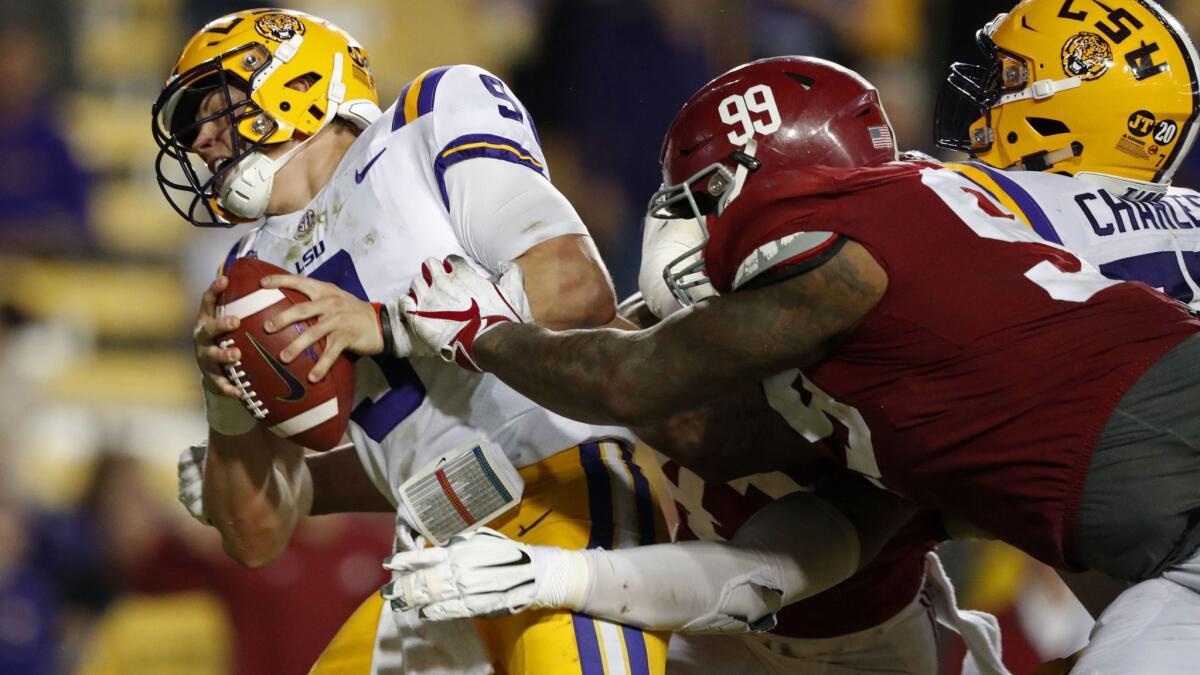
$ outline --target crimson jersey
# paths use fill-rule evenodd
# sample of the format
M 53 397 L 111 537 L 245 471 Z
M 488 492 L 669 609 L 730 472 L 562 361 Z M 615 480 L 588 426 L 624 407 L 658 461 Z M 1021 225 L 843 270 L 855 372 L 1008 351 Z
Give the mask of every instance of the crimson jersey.
M 850 578 L 828 590 L 782 608 L 777 614 L 777 625 L 771 632 L 787 637 L 816 639 L 846 635 L 874 627 L 893 617 L 916 598 L 923 584 L 925 572 L 925 554 L 938 543 L 930 534 L 935 531 L 937 515 L 926 512 L 919 515 L 889 541 L 875 558 Z M 775 472 L 759 474 L 724 483 L 707 483 L 693 472 L 670 459 L 661 465 L 681 515 L 676 540 L 698 539 L 722 541 L 729 539 L 751 515 L 771 501 L 809 487 L 813 477 L 796 472 Z
M 1041 241 L 990 195 L 962 176 L 927 163 L 895 163 L 880 167 L 853 169 L 811 168 L 752 177 L 738 198 L 710 225 L 711 239 L 705 251 L 706 269 L 717 290 L 727 294 L 760 273 L 802 263 L 809 255 L 793 243 L 813 240 L 812 250 L 829 248 L 814 231 L 859 241 L 888 273 L 888 289 L 879 303 L 829 357 L 802 373 L 794 369 L 763 382 L 769 402 L 803 436 L 836 440 L 840 462 L 924 506 L 963 514 L 975 524 L 1055 567 L 1077 567 L 1073 545 L 1075 520 L 1093 447 L 1116 402 L 1151 364 L 1187 337 L 1200 331 L 1200 323 L 1174 302 L 1142 284 L 1109 280 L 1062 248 Z

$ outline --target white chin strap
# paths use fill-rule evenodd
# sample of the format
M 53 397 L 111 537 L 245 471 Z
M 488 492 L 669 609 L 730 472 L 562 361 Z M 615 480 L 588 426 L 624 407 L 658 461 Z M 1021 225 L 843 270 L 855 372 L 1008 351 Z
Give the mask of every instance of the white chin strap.
M 1081 85 L 1082 81 L 1080 77 L 1074 76 L 1059 80 L 1045 79 L 1036 81 L 1021 91 L 1002 95 L 995 105 L 996 107 L 1017 101 L 1031 98 L 1035 100 L 1040 101 L 1050 98 L 1059 92 L 1077 88 Z
M 218 202 L 222 208 L 238 218 L 257 219 L 265 215 L 272 191 L 275 175 L 316 133 L 297 144 L 278 158 L 273 159 L 259 151 L 253 152 L 232 168 L 219 190 Z M 345 86 L 342 80 L 343 58 L 341 53 L 335 53 L 328 97 L 328 106 L 318 132 L 334 119 L 345 96 Z M 295 54 L 287 54 L 288 58 Z
M 258 219 L 265 214 L 271 195 L 275 175 L 282 167 L 309 139 L 305 139 L 277 159 L 273 159 L 260 152 L 253 152 L 231 169 L 219 192 L 218 201 L 222 208 L 238 218 Z
M 721 214 L 728 205 L 739 195 L 747 177 L 749 172 L 748 168 L 744 163 L 739 162 L 734 174 L 734 178 L 732 184 L 721 197 L 718 203 L 716 214 Z M 742 151 L 746 155 L 754 159 L 757 146 L 757 142 L 754 138 L 750 138 L 747 142 Z

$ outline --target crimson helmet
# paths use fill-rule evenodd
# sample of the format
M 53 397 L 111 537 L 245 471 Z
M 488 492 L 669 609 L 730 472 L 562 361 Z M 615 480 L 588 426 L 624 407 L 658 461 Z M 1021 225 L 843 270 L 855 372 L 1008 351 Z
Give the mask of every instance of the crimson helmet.
M 703 242 L 671 262 L 663 271 L 664 280 L 683 305 L 693 304 L 688 289 L 704 283 L 703 260 L 697 255 L 708 241 L 705 216 L 718 216 L 737 195 L 751 173 L 811 166 L 854 167 L 878 165 L 898 159 L 893 130 L 873 85 L 858 74 L 835 63 L 813 57 L 787 56 L 759 60 L 734 68 L 705 85 L 685 104 L 668 129 L 661 151 L 663 186 L 653 196 L 649 210 L 654 217 L 697 218 L 704 230 Z

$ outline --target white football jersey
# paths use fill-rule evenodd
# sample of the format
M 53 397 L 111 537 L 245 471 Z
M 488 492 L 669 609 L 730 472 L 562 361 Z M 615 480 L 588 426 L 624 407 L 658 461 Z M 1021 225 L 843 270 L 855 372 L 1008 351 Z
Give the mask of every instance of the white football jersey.
M 545 239 L 568 234 L 587 234 L 578 216 L 562 196 L 550 187 L 542 210 L 533 221 L 505 219 L 505 201 L 512 198 L 492 188 L 514 172 L 536 177 L 535 188 L 550 184 L 545 161 L 530 116 L 501 80 L 476 66 L 460 65 L 426 71 L 403 90 L 398 101 L 358 138 L 341 161 L 332 179 L 301 212 L 269 217 L 232 250 L 229 257 L 254 256 L 295 273 L 330 282 L 365 300 L 376 302 L 402 297 L 426 257 L 464 256 L 487 273 Z M 357 360 L 355 400 L 349 432 L 369 477 L 394 504 L 400 501 L 398 486 L 415 472 L 443 455 L 485 440 L 499 446 L 517 469 L 579 444 L 604 438 L 633 438 L 625 429 L 588 425 L 563 418 L 538 406 L 491 375 L 472 373 L 432 356 L 403 359 L 383 355 Z
M 1200 307 L 1200 193 L 1189 189 L 1173 187 L 1158 201 L 1129 201 L 1077 178 L 1045 172 L 1002 171 L 977 163 L 945 165 L 977 183 L 1011 211 L 1021 217 L 1041 238 L 1064 246 L 1098 268 L 1105 276 L 1116 279 L 1142 281 L 1193 307 Z

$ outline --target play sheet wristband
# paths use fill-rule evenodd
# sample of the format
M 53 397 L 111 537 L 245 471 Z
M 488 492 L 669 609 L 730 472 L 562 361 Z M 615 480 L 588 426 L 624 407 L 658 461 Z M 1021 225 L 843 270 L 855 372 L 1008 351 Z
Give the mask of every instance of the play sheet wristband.
M 428 540 L 437 545 L 444 545 L 451 536 L 471 530 L 492 520 L 518 504 L 523 490 L 523 482 L 516 470 L 497 446 L 482 440 L 464 449 L 445 454 L 419 471 L 400 486 L 400 496 L 413 521 L 412 525 Z

